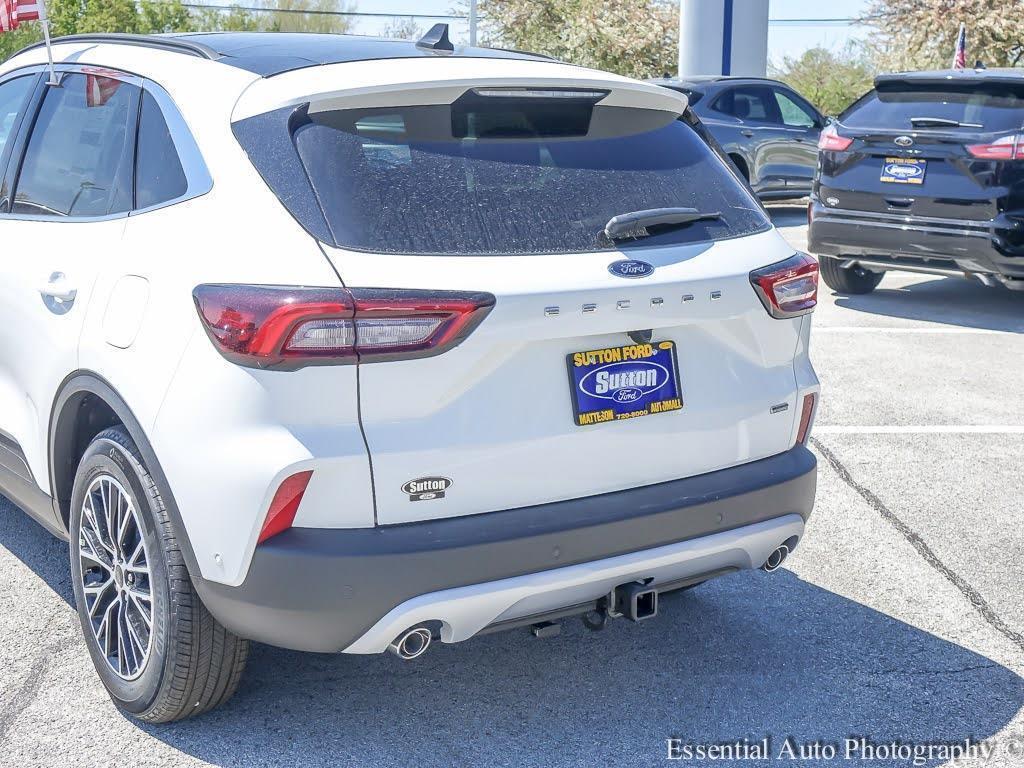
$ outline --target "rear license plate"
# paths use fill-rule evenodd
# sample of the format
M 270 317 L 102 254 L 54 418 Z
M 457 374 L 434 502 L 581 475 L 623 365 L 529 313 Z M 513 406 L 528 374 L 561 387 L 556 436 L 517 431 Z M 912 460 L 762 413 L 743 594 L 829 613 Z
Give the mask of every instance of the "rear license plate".
M 656 341 L 646 344 L 634 344 L 567 354 L 567 362 L 576 425 L 583 426 L 679 410 L 683 408 L 674 341 Z
M 926 168 L 926 160 L 909 158 L 889 157 L 884 160 L 880 178 L 882 182 L 919 185 L 923 184 Z

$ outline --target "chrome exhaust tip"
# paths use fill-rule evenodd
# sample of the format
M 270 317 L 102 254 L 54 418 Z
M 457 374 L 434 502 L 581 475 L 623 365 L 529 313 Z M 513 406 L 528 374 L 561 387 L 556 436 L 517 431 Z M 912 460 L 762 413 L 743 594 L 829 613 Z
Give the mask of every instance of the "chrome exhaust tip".
M 780 568 L 788 556 L 790 550 L 788 545 L 783 544 L 771 553 L 766 561 L 760 568 L 767 573 L 772 573 Z
M 426 652 L 432 641 L 432 635 L 431 630 L 425 627 L 417 627 L 404 632 L 388 646 L 388 650 L 403 660 L 411 660 L 417 658 Z

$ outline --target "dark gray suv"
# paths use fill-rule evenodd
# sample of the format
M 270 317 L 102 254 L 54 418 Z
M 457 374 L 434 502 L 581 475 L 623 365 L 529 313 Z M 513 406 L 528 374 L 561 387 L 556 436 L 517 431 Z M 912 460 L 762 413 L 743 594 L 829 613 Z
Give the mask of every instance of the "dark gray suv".
M 758 196 L 763 199 L 800 198 L 810 193 L 817 160 L 817 144 L 820 131 L 826 124 L 826 118 L 802 96 L 784 83 L 769 79 L 714 76 L 679 79 L 668 78 L 649 81 L 688 94 L 692 109 L 747 179 Z

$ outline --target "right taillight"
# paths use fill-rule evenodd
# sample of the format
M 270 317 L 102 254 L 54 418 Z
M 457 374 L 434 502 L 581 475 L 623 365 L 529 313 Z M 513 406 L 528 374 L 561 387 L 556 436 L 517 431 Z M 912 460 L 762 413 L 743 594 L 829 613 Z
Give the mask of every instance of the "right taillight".
M 192 293 L 203 325 L 218 350 L 229 360 L 248 367 L 294 369 L 312 365 L 337 364 L 414 358 L 440 354 L 457 345 L 480 323 L 494 305 L 494 296 L 488 293 L 412 290 L 323 288 L 221 284 L 199 285 Z
M 793 257 L 754 271 L 750 273 L 750 280 L 763 305 L 772 317 L 779 319 L 785 319 L 807 314 L 813 311 L 817 302 L 818 276 L 818 263 L 807 254 L 797 253 Z
M 967 145 L 966 149 L 971 156 L 979 159 L 1002 160 L 1024 160 L 1024 135 L 1016 134 L 1002 137 L 993 142 L 986 144 Z
M 832 151 L 846 151 L 852 143 L 854 139 L 839 135 L 835 122 L 831 123 L 820 132 L 819 137 L 818 146 L 819 150 Z

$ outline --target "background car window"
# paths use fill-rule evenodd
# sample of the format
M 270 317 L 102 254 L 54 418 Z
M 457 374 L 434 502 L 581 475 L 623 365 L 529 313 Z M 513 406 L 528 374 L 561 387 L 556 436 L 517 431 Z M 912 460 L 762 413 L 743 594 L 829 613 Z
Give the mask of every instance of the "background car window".
M 187 180 L 179 157 L 162 112 L 152 95 L 145 91 L 142 98 L 139 126 L 135 181 L 135 208 L 142 209 L 181 197 L 187 190 Z
M 775 90 L 773 92 L 784 124 L 791 127 L 802 127 L 806 128 L 813 127 L 817 121 L 816 116 L 785 93 L 781 91 Z
M 71 74 L 64 77 L 61 86 L 48 89 L 31 135 L 15 190 L 14 213 L 68 216 L 96 216 L 129 211 L 132 203 L 132 177 L 134 134 L 138 88 L 116 79 L 95 74 Z
M 36 81 L 36 75 L 15 78 L 0 85 L 0 153 L 1 155 L 11 135 L 18 114 L 22 109 Z
M 757 87 L 738 87 L 726 91 L 715 103 L 715 109 L 743 120 L 747 120 L 763 122 L 778 122 L 777 111 L 771 98 L 770 89 Z
M 849 107 L 839 118 L 840 122 L 853 128 L 891 128 L 899 130 L 913 130 L 912 117 L 930 117 L 982 126 L 968 129 L 990 132 L 1019 130 L 1024 122 L 1024 87 L 1002 82 L 975 82 L 931 84 L 921 83 L 887 83 L 870 92 Z

